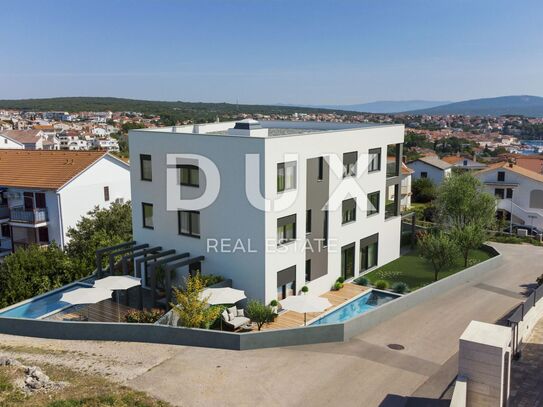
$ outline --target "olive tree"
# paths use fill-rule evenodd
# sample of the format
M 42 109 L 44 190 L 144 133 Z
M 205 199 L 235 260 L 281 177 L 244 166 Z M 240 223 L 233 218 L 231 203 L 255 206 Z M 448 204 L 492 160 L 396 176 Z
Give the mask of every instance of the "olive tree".
M 451 231 L 451 236 L 456 243 L 461 253 L 464 260 L 464 267 L 468 267 L 468 260 L 470 251 L 479 248 L 483 244 L 487 237 L 487 234 L 484 228 L 478 223 L 472 223 L 461 227 L 454 227 Z
M 458 255 L 458 248 L 454 240 L 443 232 L 440 232 L 436 234 L 428 233 L 422 234 L 417 243 L 419 249 L 420 255 L 431 263 L 434 271 L 434 281 L 438 281 L 438 273 L 453 265 Z

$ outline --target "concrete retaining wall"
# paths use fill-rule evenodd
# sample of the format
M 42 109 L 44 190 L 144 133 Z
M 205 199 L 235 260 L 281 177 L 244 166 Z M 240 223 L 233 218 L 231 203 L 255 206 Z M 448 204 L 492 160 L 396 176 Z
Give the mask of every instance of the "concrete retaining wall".
M 240 350 L 344 341 L 369 329 L 376 325 L 461 284 L 477 278 L 478 279 L 501 263 L 502 258 L 493 248 L 487 247 L 487 250 L 491 251 L 497 256 L 381 306 L 343 324 L 321 325 L 297 328 L 245 333 L 237 333 L 149 324 L 108 323 L 38 320 L 0 317 L 0 333 L 25 336 L 58 339 L 119 341 L 158 343 Z

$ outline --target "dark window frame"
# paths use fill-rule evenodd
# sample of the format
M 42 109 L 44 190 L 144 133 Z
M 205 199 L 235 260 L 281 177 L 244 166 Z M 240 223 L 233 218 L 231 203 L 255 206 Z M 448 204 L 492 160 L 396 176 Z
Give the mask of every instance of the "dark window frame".
M 497 197 L 499 199 L 505 199 L 505 196 L 506 192 L 504 188 L 495 188 L 494 193 L 495 197 Z
M 421 178 L 428 178 L 428 172 L 426 171 L 421 171 L 420 179 Z
M 498 171 L 497 174 L 497 181 L 500 182 L 504 182 L 505 180 L 505 171 Z
M 147 181 L 151 182 L 152 180 L 152 156 L 148 154 L 140 154 L 140 179 L 143 181 Z M 148 178 L 144 173 L 144 167 L 143 162 L 147 161 L 151 164 L 149 165 L 150 173 Z
M 110 200 L 110 195 L 109 186 L 105 186 L 103 187 L 104 195 L 104 200 L 105 202 L 109 202 Z
M 200 187 L 199 180 L 200 179 L 199 172 L 199 167 L 195 165 L 185 164 L 176 165 L 179 170 L 179 180 L 181 186 L 196 187 Z M 183 182 L 183 171 L 188 171 L 188 182 Z M 196 181 L 193 180 L 194 176 L 194 171 L 198 172 L 196 176 Z
M 356 221 L 356 199 L 354 198 L 349 198 L 351 199 L 347 199 L 342 202 L 342 225 L 349 224 Z
M 305 263 L 305 280 L 306 282 L 310 282 L 311 280 L 311 259 L 307 259 Z
M 369 159 L 368 166 L 368 173 L 371 173 L 381 171 L 381 169 L 382 149 L 380 148 L 369 149 L 368 154 Z M 375 160 L 372 160 L 372 155 L 376 155 L 375 154 L 377 155 L 377 164 L 375 167 Z
M 309 209 L 307 210 L 306 211 L 306 234 L 310 234 L 312 230 L 312 211 L 313 210 Z
M 318 157 L 318 170 L 317 181 L 323 181 L 324 177 L 324 157 L 320 156 L 322 157 Z
M 188 211 L 178 210 L 178 234 L 181 235 L 201 239 L 201 226 L 200 217 L 201 215 L 199 211 Z M 190 232 L 183 232 L 183 227 L 182 225 L 183 221 L 183 213 L 189 213 L 188 220 L 189 223 L 187 228 Z M 193 215 L 198 214 L 198 228 L 199 232 L 197 233 L 194 232 L 194 226 L 193 222 L 194 220 Z
M 367 194 L 367 215 L 368 217 L 380 213 L 380 191 L 377 191 Z M 372 202 L 372 197 L 374 197 L 377 196 L 377 202 L 376 206 L 375 204 L 376 203 Z M 371 210 L 370 204 L 376 208 L 376 210 Z
M 154 229 L 154 207 L 152 203 L 142 202 L 142 227 L 144 228 L 153 230 Z M 150 207 L 152 212 L 151 217 L 151 221 L 153 224 L 151 225 L 147 225 L 146 222 L 145 209 L 146 207 Z
M 287 162 L 277 163 L 277 192 L 283 192 L 292 190 L 296 190 L 297 186 L 297 161 L 289 161 Z M 287 188 L 287 167 L 294 167 L 294 172 L 293 185 Z M 283 176 L 282 174 L 283 180 L 281 185 L 280 181 L 280 172 L 282 168 Z
M 364 272 L 378 265 L 378 261 L 379 255 L 378 256 L 379 248 L 379 234 L 375 234 L 361 240 L 360 241 L 360 262 L 359 271 Z M 369 255 L 368 257 L 369 247 L 373 245 L 376 245 L 375 264 L 369 264 Z M 362 262 L 365 258 L 365 263 Z
M 296 214 L 283 217 L 277 219 L 277 246 L 284 245 L 296 241 L 297 237 L 297 223 Z M 287 226 L 292 225 L 292 237 L 287 238 Z M 281 228 L 281 233 L 279 232 Z
M 512 199 L 513 197 L 513 188 L 507 188 L 506 191 L 506 198 L 508 199 Z
M 357 173 L 358 151 L 354 151 L 352 152 L 343 153 L 343 178 L 352 177 L 356 177 Z M 351 158 L 354 157 L 354 160 Z

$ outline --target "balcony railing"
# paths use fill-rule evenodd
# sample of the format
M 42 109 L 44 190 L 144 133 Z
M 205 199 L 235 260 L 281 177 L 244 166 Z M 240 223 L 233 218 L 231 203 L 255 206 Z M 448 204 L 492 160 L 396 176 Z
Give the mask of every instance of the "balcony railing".
M 22 207 L 17 207 L 15 208 L 11 208 L 10 215 L 10 220 L 14 222 L 28 223 L 35 224 L 46 222 L 48 221 L 48 213 L 46 208 L 40 208 L 29 210 L 25 209 Z

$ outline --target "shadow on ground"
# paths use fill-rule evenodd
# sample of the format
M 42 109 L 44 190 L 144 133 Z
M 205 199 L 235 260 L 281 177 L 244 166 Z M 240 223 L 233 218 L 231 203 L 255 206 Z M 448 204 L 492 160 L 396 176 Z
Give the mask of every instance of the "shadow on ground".
M 398 395 L 390 394 L 380 403 L 379 407 L 448 407 L 450 404 L 450 400 L 442 400 L 425 398 L 415 397 L 406 397 Z

